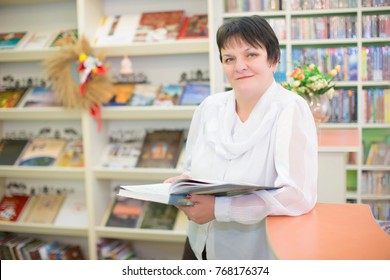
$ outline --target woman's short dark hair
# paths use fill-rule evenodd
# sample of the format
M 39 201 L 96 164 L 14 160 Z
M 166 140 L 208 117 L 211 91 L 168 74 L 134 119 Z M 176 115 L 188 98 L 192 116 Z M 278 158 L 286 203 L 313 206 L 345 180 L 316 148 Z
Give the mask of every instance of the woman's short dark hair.
M 268 62 L 273 65 L 279 62 L 280 58 L 280 51 L 279 42 L 272 28 L 267 21 L 267 20 L 262 17 L 254 14 L 253 16 L 234 18 L 221 25 L 217 31 L 216 38 L 220 56 L 220 61 L 222 61 L 221 49 L 225 48 L 233 40 L 241 40 L 247 43 L 253 47 L 265 47 L 267 52 Z

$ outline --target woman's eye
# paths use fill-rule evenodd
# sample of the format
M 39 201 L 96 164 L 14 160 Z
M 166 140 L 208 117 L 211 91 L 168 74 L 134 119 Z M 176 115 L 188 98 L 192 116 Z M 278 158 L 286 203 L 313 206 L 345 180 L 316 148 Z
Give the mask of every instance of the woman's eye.
M 248 57 L 257 57 L 257 54 L 255 53 L 250 53 L 249 52 Z
M 224 62 L 227 63 L 229 63 L 233 61 L 235 59 L 231 58 L 226 58 Z

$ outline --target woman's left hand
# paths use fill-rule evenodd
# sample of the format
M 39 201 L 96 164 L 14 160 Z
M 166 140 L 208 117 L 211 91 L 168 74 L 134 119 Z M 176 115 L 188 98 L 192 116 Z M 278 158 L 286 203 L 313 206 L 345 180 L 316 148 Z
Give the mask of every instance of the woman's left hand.
M 197 195 L 193 194 L 188 196 L 189 200 L 195 204 L 192 206 L 176 206 L 181 210 L 187 215 L 188 219 L 198 224 L 204 224 L 211 221 L 215 219 L 214 210 L 215 201 L 215 197 L 211 195 Z

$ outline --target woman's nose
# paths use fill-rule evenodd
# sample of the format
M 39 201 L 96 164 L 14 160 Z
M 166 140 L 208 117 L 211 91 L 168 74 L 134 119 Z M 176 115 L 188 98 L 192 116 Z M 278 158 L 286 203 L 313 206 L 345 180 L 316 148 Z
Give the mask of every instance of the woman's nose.
M 247 68 L 247 64 L 245 60 L 246 59 L 240 58 L 238 58 L 236 59 L 235 70 L 239 72 L 240 71 L 246 70 Z

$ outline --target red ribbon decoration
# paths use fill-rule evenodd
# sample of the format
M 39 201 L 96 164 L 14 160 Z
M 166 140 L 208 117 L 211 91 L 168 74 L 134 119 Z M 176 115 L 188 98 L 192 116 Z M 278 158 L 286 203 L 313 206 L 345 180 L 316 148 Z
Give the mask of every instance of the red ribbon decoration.
M 85 95 L 86 88 L 87 86 L 87 82 L 91 80 L 93 74 L 96 75 L 104 75 L 108 73 L 100 61 L 92 56 L 87 56 L 85 53 L 81 54 L 79 59 L 80 63 L 78 70 L 81 74 L 80 79 L 80 92 L 81 96 Z M 99 104 L 94 104 L 90 109 L 90 115 L 97 121 L 98 127 L 98 131 L 100 132 L 102 128 L 101 112 L 101 108 Z
M 102 129 L 102 125 L 101 112 L 101 107 L 99 105 L 95 104 L 94 106 L 90 108 L 90 115 L 97 121 L 98 129 L 99 133 Z

